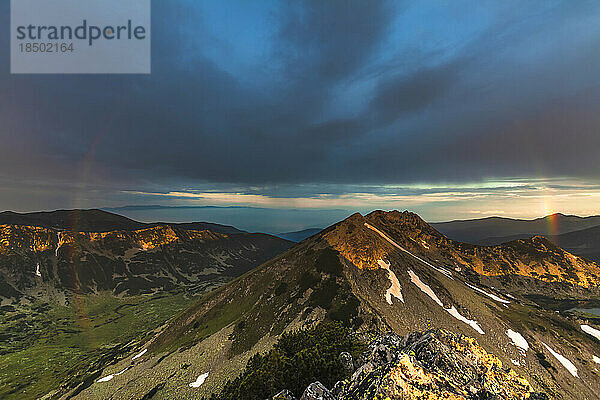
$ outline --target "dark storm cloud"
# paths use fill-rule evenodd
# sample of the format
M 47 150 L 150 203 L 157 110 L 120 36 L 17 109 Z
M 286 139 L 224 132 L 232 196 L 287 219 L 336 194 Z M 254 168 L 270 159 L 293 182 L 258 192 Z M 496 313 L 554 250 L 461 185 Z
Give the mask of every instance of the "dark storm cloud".
M 340 0 L 326 1 L 310 0 L 291 7 L 284 11 L 281 38 L 285 45 L 280 49 L 286 57 L 285 63 L 293 75 L 327 81 L 343 78 L 361 66 L 380 44 L 381 38 L 388 28 L 393 16 L 394 8 L 384 2 L 367 2 L 359 0 Z M 312 76 L 305 76 L 308 72 Z
M 68 180 L 97 191 L 131 189 L 166 191 L 175 188 L 232 184 L 240 186 L 292 183 L 338 183 L 342 184 L 455 181 L 461 182 L 489 177 L 573 175 L 600 178 L 595 162 L 600 144 L 597 110 L 600 105 L 598 3 L 592 2 L 484 4 L 456 3 L 456 8 L 430 7 L 411 2 L 319 1 L 277 3 L 277 9 L 266 9 L 271 26 L 260 32 L 241 32 L 255 40 L 248 44 L 244 37 L 231 37 L 219 20 L 211 20 L 205 12 L 211 3 L 179 2 L 153 2 L 152 76 L 21 76 L 8 74 L 8 34 L 0 35 L 0 177 L 22 182 L 44 181 L 51 186 Z M 233 25 L 244 26 L 246 3 L 237 3 L 238 13 L 227 14 Z M 8 30 L 8 1 L 1 1 L 0 22 Z M 243 54 L 262 54 L 253 66 Z
M 435 68 L 425 68 L 407 76 L 396 77 L 380 82 L 377 88 L 376 93 L 371 102 L 369 112 L 376 116 L 383 123 L 389 123 L 408 113 L 417 112 L 426 107 L 445 94 L 452 84 L 458 80 L 459 65 L 458 61 Z

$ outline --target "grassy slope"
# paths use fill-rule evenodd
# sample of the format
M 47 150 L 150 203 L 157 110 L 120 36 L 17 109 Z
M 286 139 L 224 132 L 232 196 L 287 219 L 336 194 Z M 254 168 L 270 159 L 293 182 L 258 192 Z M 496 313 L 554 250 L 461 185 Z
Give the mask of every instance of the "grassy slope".
M 235 327 L 231 336 L 232 342 L 232 356 L 251 349 L 265 335 L 277 336 L 306 308 L 311 310 L 318 306 L 325 310 L 329 319 L 341 321 L 350 326 L 352 321 L 358 324 L 358 300 L 351 294 L 348 284 L 341 278 L 342 268 L 337 253 L 329 249 L 317 251 L 303 247 L 299 247 L 285 253 L 199 299 L 195 304 L 174 318 L 149 349 L 155 353 L 190 347 L 222 329 L 235 321 Z M 304 302 L 299 299 L 311 287 L 311 294 Z M 291 264 L 288 259 L 296 261 Z
M 119 359 L 122 354 L 136 346 L 151 331 L 175 314 L 189 305 L 192 300 L 178 292 L 153 296 L 139 296 L 120 299 L 110 295 L 81 295 L 71 297 L 69 306 L 60 306 L 40 303 L 12 310 L 5 308 L 0 314 L 0 398 L 25 400 L 38 398 L 65 385 L 74 387 L 92 374 L 97 366 Z

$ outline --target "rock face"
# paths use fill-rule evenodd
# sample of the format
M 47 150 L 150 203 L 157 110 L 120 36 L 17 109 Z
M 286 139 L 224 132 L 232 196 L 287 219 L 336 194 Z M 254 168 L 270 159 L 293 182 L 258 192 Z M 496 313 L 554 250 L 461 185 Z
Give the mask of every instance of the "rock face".
M 527 380 L 521 377 L 512 369 L 504 368 L 500 360 L 480 347 L 475 339 L 445 330 L 435 330 L 422 333 L 416 333 L 403 337 L 391 333 L 379 337 L 371 344 L 361 360 L 362 364 L 353 374 L 351 379 L 336 386 L 338 399 L 365 399 L 380 398 L 401 399 L 496 399 L 513 400 L 530 398 L 533 392 Z
M 340 354 L 340 358 L 345 369 L 351 372 L 354 370 L 354 364 L 353 359 L 351 354 L 347 352 L 343 352 Z
M 282 390 L 282 391 L 275 395 L 272 399 L 275 400 L 295 400 L 295 398 L 292 393 L 288 390 Z
M 300 400 L 336 400 L 328 390 L 321 383 L 317 381 L 308 386 L 303 394 Z
M 391 333 L 384 334 L 378 337 L 369 345 L 368 349 L 358 361 L 360 365 L 353 373 L 350 379 L 337 383 L 330 392 L 318 382 L 311 384 L 306 390 L 301 400 L 325 399 L 340 400 L 359 400 L 376 399 L 407 400 L 428 399 L 467 400 L 496 399 L 500 400 L 549 399 L 544 393 L 534 392 L 526 379 L 518 375 L 514 370 L 504 367 L 499 359 L 488 353 L 472 338 L 443 330 L 434 330 L 423 333 L 414 333 L 404 337 Z

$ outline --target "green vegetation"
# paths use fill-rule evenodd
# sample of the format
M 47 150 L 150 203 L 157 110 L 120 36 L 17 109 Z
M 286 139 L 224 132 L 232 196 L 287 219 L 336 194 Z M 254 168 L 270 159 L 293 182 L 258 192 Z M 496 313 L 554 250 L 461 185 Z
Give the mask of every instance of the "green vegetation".
M 157 353 L 174 351 L 190 347 L 236 321 L 249 311 L 256 302 L 259 296 L 257 293 L 247 296 L 233 296 L 230 302 L 214 300 L 223 294 L 225 287 L 223 286 L 202 297 L 189 307 L 181 310 L 171 321 L 167 331 L 159 335 L 149 350 Z M 190 327 L 185 322 L 191 314 L 200 314 Z M 245 323 L 240 321 L 239 327 L 243 328 Z M 210 308 L 205 306 L 211 304 Z
M 336 280 L 330 278 L 325 281 L 320 285 L 315 288 L 310 297 L 310 301 L 313 306 L 318 306 L 326 310 L 327 310 L 331 307 L 331 303 L 338 293 L 340 289 L 340 285 L 337 284 Z
M 346 327 L 355 326 L 359 326 L 363 323 L 363 319 L 358 316 L 358 309 L 360 305 L 360 301 L 353 295 L 350 292 L 345 299 L 340 298 L 338 301 L 334 301 L 331 308 L 327 313 L 327 317 L 334 321 L 341 321 Z
M 328 248 L 321 251 L 317 259 L 316 263 L 316 267 L 317 271 L 335 276 L 341 276 L 343 268 L 342 264 L 340 263 L 339 256 L 338 252 Z
M 190 304 L 191 300 L 180 293 L 167 293 L 154 296 L 138 296 L 121 299 L 108 294 L 98 295 L 72 295 L 67 306 L 45 303 L 35 303 L 29 306 L 5 306 L 0 309 L 0 399 L 35 399 L 60 388 L 72 388 L 87 380 L 93 382 L 97 370 L 115 360 L 119 359 L 149 338 L 149 333 L 176 313 Z
M 286 282 L 283 282 L 279 284 L 275 290 L 275 295 L 278 296 L 282 295 L 283 294 L 288 290 L 288 286 Z
M 358 316 L 359 301 L 352 293 L 348 283 L 340 277 L 342 273 L 342 266 L 340 262 L 338 252 L 328 249 L 317 252 L 309 252 L 310 257 L 304 266 L 283 276 L 281 280 L 274 282 L 265 280 L 263 284 L 269 284 L 269 289 L 273 294 L 264 297 L 241 315 L 243 323 L 238 323 L 235 328 L 231 337 L 233 341 L 231 349 L 231 356 L 236 355 L 251 349 L 264 335 L 279 335 L 294 318 L 304 311 L 308 313 L 317 307 L 325 309 L 327 319 L 341 322 L 347 327 L 353 327 L 363 322 Z M 230 296 L 234 299 L 225 305 L 228 307 L 239 302 L 239 298 L 249 297 Z M 299 301 L 310 288 L 310 296 L 307 303 Z M 236 306 L 236 310 L 242 309 Z
M 283 334 L 272 350 L 263 355 L 257 354 L 249 360 L 244 370 L 239 377 L 227 383 L 219 394 L 211 396 L 211 400 L 262 400 L 270 397 L 284 389 L 290 390 L 299 398 L 306 387 L 311 383 L 318 380 L 328 387 L 333 386 L 336 381 L 348 378 L 348 372 L 344 368 L 340 358 L 340 352 L 348 352 L 356 357 L 364 350 L 364 346 L 349 330 L 339 323 L 331 322 L 323 322 L 314 328 Z
M 300 292 L 304 292 L 305 291 L 309 288 L 313 287 L 321 281 L 321 276 L 309 271 L 304 271 L 300 276 L 298 282 Z
M 352 293 L 350 286 L 341 276 L 342 268 L 338 253 L 326 248 L 317 252 L 309 250 L 292 269 L 287 263 L 278 266 L 279 259 L 275 259 L 237 279 L 205 295 L 193 305 L 171 320 L 168 327 L 153 342 L 150 351 L 155 353 L 177 351 L 182 348 L 187 348 L 228 326 L 233 326 L 229 338 L 232 342 L 228 356 L 233 357 L 249 350 L 265 336 L 279 336 L 300 314 L 306 316 L 318 306 L 325 310 L 327 320 L 341 321 L 345 327 L 353 327 L 363 322 L 358 316 L 360 303 Z

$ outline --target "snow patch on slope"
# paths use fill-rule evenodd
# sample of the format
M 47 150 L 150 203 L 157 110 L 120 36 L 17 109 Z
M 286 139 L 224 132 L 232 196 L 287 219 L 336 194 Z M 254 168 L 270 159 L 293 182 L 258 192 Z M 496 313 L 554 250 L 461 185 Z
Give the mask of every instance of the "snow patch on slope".
M 144 355 L 147 351 L 147 349 L 145 349 L 138 354 L 131 359 L 134 360 L 135 360 L 140 357 Z
M 381 259 L 377 261 L 380 267 L 388 272 L 388 277 L 392 285 L 386 290 L 385 297 L 387 302 L 391 305 L 392 303 L 392 296 L 396 297 L 399 300 L 404 303 L 400 284 L 394 272 L 390 268 L 391 263 L 387 263 L 383 260 Z
M 588 325 L 581 325 L 581 329 L 586 333 L 594 337 L 599 340 L 600 340 L 600 330 L 598 330 Z
M 129 367 L 124 368 L 124 369 L 117 373 L 108 375 L 107 376 L 97 380 L 96 382 L 98 383 L 107 382 L 111 380 L 116 376 L 118 376 L 122 374 L 131 368 Z
M 426 294 L 437 303 L 440 307 L 444 307 L 442 302 L 441 301 L 429 286 L 421 281 L 419 277 L 411 270 L 408 270 L 409 275 L 411 279 L 411 282 L 415 284 L 420 290 Z
M 55 256 L 58 257 L 58 252 L 62 244 L 61 240 L 62 240 L 61 236 L 62 236 L 61 232 L 57 232 L 57 236 L 58 240 L 56 249 L 55 250 Z
M 464 282 L 468 287 L 491 298 L 496 301 L 505 304 L 509 304 L 512 302 L 503 299 L 493 294 L 487 292 L 477 287 L 466 282 Z
M 454 305 L 450 308 L 445 308 L 443 304 L 432 289 L 428 285 L 421 281 L 419 277 L 411 270 L 408 270 L 411 280 L 420 290 L 426 294 L 433 300 L 441 307 L 451 315 L 455 318 L 462 322 L 466 323 L 479 333 L 483 335 L 486 333 L 482 330 L 477 321 L 468 319 L 460 314 Z
M 40 266 L 39 261 L 36 266 L 36 268 L 35 275 L 39 277 L 43 276 L 42 275 L 40 270 Z
M 457 319 L 465 323 L 470 326 L 479 333 L 483 335 L 486 333 L 482 330 L 477 321 L 468 319 L 459 313 L 455 306 L 453 306 L 449 309 L 445 310 Z
M 107 382 L 113 379 L 115 375 L 111 374 L 107 376 L 97 380 L 96 382 L 99 383 L 103 382 Z
M 195 382 L 189 383 L 189 386 L 195 388 L 197 388 L 201 386 L 205 381 L 209 374 L 208 372 L 198 376 Z
M 511 329 L 508 329 L 506 333 L 508 337 L 512 340 L 513 344 L 526 352 L 529 348 L 529 344 L 521 334 Z
M 593 361 L 598 364 L 600 364 L 600 357 L 594 355 L 593 357 Z
M 446 270 L 442 268 L 439 268 L 435 266 L 415 255 L 399 245 L 388 236 L 384 233 L 371 225 L 367 223 L 364 223 L 364 226 L 372 230 L 377 233 L 383 238 L 391 244 L 397 248 L 404 252 L 433 269 L 443 274 L 449 278 L 453 279 L 451 272 Z
M 551 354 L 570 372 L 574 377 L 578 377 L 578 371 L 574 364 L 569 360 L 567 358 L 556 352 L 547 345 L 546 344 L 542 342 L 542 343 Z

